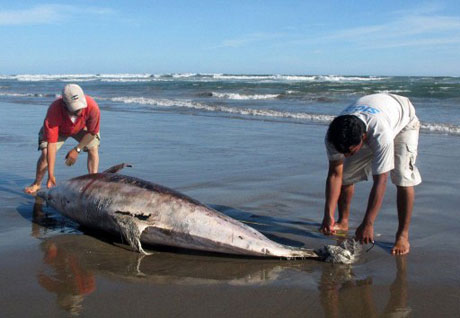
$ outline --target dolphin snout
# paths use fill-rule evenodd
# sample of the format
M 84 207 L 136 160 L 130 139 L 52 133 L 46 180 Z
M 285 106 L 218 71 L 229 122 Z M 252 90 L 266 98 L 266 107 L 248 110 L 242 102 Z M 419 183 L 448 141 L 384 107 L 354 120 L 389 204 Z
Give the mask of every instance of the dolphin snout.
M 48 189 L 42 189 L 38 190 L 36 195 L 46 201 L 50 200 L 49 199 L 49 193 Z

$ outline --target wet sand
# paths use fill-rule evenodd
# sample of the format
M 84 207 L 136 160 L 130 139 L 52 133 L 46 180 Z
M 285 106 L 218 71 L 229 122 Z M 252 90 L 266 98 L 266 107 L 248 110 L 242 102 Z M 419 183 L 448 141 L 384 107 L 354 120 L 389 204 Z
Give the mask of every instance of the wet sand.
M 143 256 L 128 250 L 104 235 L 90 233 L 21 192 L 32 181 L 37 157 L 36 144 L 37 134 L 47 106 L 0 103 L 0 204 L 0 283 L 3 291 L 0 306 L 0 317 L 47 316 L 117 317 L 140 316 L 175 317 L 287 317 L 310 316 L 340 317 L 375 316 L 451 317 L 460 315 L 460 276 L 456 259 L 460 248 L 458 208 L 460 204 L 458 169 L 460 137 L 421 134 L 418 165 L 425 181 L 416 189 L 416 200 L 411 229 L 411 254 L 394 258 L 389 254 L 397 224 L 394 186 L 390 184 L 375 227 L 376 246 L 352 265 L 334 265 L 311 260 L 291 261 L 251 259 L 191 253 L 168 249 L 156 250 L 152 256 Z M 341 237 L 326 237 L 317 232 L 322 217 L 323 191 L 327 165 L 323 142 L 325 126 L 162 113 L 122 112 L 104 110 L 102 114 L 101 170 L 122 161 L 132 163 L 135 167 L 122 172 L 176 189 L 252 226 L 280 243 L 314 248 L 333 243 Z M 86 155 L 81 155 L 75 167 L 69 168 L 64 165 L 64 155 L 75 144 L 70 140 L 58 154 L 56 172 L 58 181 L 86 173 Z M 352 208 L 350 237 L 362 218 L 371 182 L 358 184 Z

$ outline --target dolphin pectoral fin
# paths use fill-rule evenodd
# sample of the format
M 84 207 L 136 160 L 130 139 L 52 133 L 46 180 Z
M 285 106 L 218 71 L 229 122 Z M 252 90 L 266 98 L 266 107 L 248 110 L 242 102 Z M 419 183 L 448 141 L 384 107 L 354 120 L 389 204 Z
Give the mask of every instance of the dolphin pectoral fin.
M 123 168 L 128 167 L 132 167 L 132 165 L 130 164 L 125 163 L 121 163 L 121 164 L 116 165 L 109 168 L 102 172 L 105 173 L 116 173 L 123 169 Z
M 132 249 L 136 251 L 145 255 L 149 255 L 153 254 L 145 251 L 142 246 L 140 239 L 142 233 L 147 226 L 140 224 L 134 219 L 130 216 L 121 214 L 116 214 L 114 217 L 116 222 L 118 225 L 123 236 L 128 242 Z

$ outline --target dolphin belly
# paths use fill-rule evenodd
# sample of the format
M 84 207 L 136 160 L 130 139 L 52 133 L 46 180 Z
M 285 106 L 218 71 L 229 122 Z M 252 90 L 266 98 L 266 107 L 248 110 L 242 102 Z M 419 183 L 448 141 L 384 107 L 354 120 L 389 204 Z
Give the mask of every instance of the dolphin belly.
M 82 225 L 114 234 L 122 234 L 135 250 L 143 252 L 141 244 L 163 245 L 195 250 L 239 255 L 290 258 L 315 258 L 319 256 L 312 250 L 287 246 L 274 242 L 256 230 L 179 192 L 138 178 L 123 175 L 116 173 L 125 166 L 122 164 L 111 168 L 106 172 L 81 176 L 62 182 L 57 186 L 39 193 L 53 208 Z

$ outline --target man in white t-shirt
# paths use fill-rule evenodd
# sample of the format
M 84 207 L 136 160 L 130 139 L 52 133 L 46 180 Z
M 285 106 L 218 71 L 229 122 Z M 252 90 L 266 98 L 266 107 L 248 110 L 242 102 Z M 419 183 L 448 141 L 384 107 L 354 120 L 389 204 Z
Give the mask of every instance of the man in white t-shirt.
M 325 140 L 329 162 L 329 169 L 326 184 L 326 199 L 323 219 L 320 231 L 328 235 L 333 234 L 338 230 L 348 230 L 348 223 L 351 201 L 354 191 L 354 183 L 367 179 L 372 174 L 374 183 L 370 193 L 366 212 L 362 222 L 355 232 L 355 239 L 363 243 L 374 243 L 373 224 L 381 207 L 386 187 L 388 176 L 391 171 L 392 182 L 397 186 L 397 207 L 399 224 L 394 245 L 392 249 L 392 254 L 406 254 L 410 251 L 409 236 L 409 228 L 414 200 L 414 187 L 422 181 L 415 163 L 417 154 L 418 139 L 420 123 L 415 114 L 415 110 L 408 98 L 392 94 L 381 94 L 364 96 L 348 107 L 337 117 L 330 124 Z M 336 223 L 334 217 L 335 209 L 338 204 L 339 217 Z

